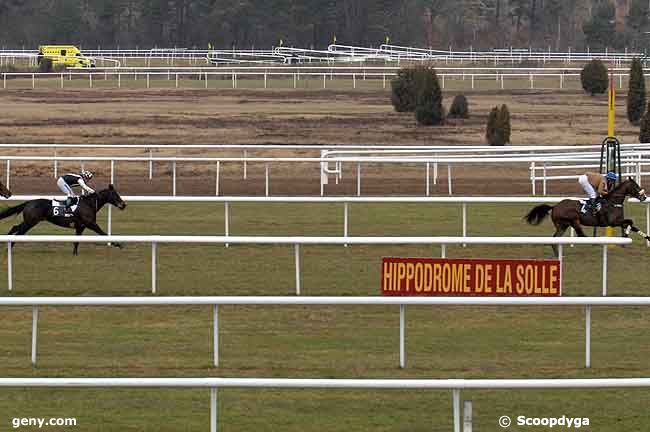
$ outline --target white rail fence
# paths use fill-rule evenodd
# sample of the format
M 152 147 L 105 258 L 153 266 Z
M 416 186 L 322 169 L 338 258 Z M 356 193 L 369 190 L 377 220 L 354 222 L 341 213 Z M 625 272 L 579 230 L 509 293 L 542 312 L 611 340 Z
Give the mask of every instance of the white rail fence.
M 102 162 L 110 164 L 110 182 L 114 183 L 116 179 L 116 163 L 144 163 L 148 164 L 149 178 L 153 178 L 153 163 L 171 164 L 172 172 L 172 196 L 177 194 L 177 164 L 205 164 L 215 167 L 215 196 L 220 194 L 221 166 L 226 163 L 241 164 L 246 180 L 248 164 L 264 165 L 265 196 L 270 196 L 270 178 L 271 164 L 301 164 L 314 165 L 320 168 L 320 195 L 325 196 L 325 185 L 329 183 L 329 175 L 334 175 L 337 185 L 343 176 L 342 166 L 356 166 L 356 196 L 362 196 L 362 165 L 379 164 L 389 166 L 389 174 L 399 172 L 402 165 L 420 165 L 423 169 L 425 196 L 431 195 L 431 185 L 438 184 L 438 168 L 440 164 L 447 165 L 447 194 L 453 196 L 452 177 L 452 166 L 470 166 L 478 164 L 482 166 L 497 165 L 501 167 L 508 165 L 513 168 L 519 168 L 523 171 L 530 171 L 532 194 L 536 195 L 536 183 L 542 180 L 546 192 L 546 169 L 543 177 L 536 177 L 536 166 L 542 166 L 550 161 L 556 164 L 583 164 L 588 163 L 597 164 L 598 159 L 589 159 L 579 156 L 553 158 L 549 155 L 501 156 L 412 156 L 370 156 L 304 157 L 174 157 L 153 156 L 150 152 L 150 157 L 136 156 L 132 157 L 102 156 L 87 157 L 69 156 L 0 156 L 5 162 L 5 185 L 11 188 L 11 162 L 35 162 L 44 161 L 53 162 L 55 178 L 59 173 L 58 166 L 60 162 L 79 163 L 83 170 L 85 163 L 97 163 Z M 632 174 L 640 181 L 641 177 L 650 173 L 641 173 L 641 166 L 650 165 L 650 161 L 642 162 L 635 154 L 633 164 L 637 171 Z M 623 163 L 630 168 L 625 155 Z M 331 169 L 329 164 L 334 164 L 335 168 Z M 570 177 L 577 178 L 577 174 Z
M 322 237 L 311 237 L 232 236 L 158 236 L 154 235 L 138 236 L 109 236 L 39 235 L 33 236 L 1 235 L 0 242 L 7 244 L 7 278 L 8 290 L 13 290 L 13 244 L 18 243 L 112 243 L 147 243 L 151 245 L 151 292 L 155 294 L 157 290 L 157 244 L 221 244 L 226 246 L 239 244 L 254 245 L 291 245 L 294 249 L 295 281 L 296 296 L 301 294 L 301 246 L 306 245 L 439 245 L 441 249 L 441 258 L 447 258 L 447 245 L 558 245 L 560 268 L 560 294 L 562 290 L 563 249 L 565 245 L 593 245 L 602 247 L 602 295 L 606 297 L 608 288 L 607 275 L 608 245 L 630 245 L 633 239 L 614 237 L 577 237 L 573 238 L 551 237 Z
M 547 49 L 541 48 L 536 49 L 508 47 L 489 50 L 477 50 L 472 47 L 461 49 L 406 46 L 390 44 L 382 44 L 377 47 L 331 44 L 325 49 L 279 46 L 268 45 L 272 48 L 261 49 L 226 48 L 203 49 L 171 47 L 143 49 L 138 48 L 134 49 L 86 49 L 80 46 L 85 56 L 108 59 L 121 59 L 144 60 L 149 63 L 152 59 L 164 60 L 171 64 L 176 60 L 188 60 L 192 63 L 205 62 L 210 60 L 231 63 L 254 62 L 283 63 L 287 64 L 296 63 L 375 62 L 397 62 L 404 61 L 435 60 L 449 62 L 482 62 L 498 64 L 500 62 L 520 63 L 527 61 L 572 63 L 588 61 L 596 58 L 621 65 L 645 54 L 626 49 L 622 51 L 611 50 L 607 48 L 601 51 L 592 51 L 588 46 L 586 51 L 576 51 L 569 47 L 567 51 L 553 51 L 549 45 Z M 13 61 L 17 58 L 37 57 L 39 51 L 27 49 L 1 49 L 0 56 Z
M 277 378 L 266 379 L 262 378 L 0 378 L 0 387 L 5 388 L 210 388 L 210 432 L 218 432 L 218 416 L 217 405 L 218 389 L 235 388 L 324 389 L 411 389 L 452 390 L 452 413 L 454 432 L 461 432 L 461 390 L 534 389 L 595 389 L 650 388 L 650 378 L 603 378 L 581 379 L 408 379 L 299 379 Z
M 47 73 L 33 72 L 2 72 L 2 89 L 14 88 L 21 89 L 26 87 L 34 89 L 40 88 L 37 83 L 56 81 L 57 88 L 66 89 L 66 81 L 70 82 L 83 80 L 87 82 L 87 88 L 91 89 L 103 81 L 119 89 L 130 81 L 131 83 L 144 82 L 143 87 L 149 89 L 157 81 L 173 82 L 172 87 L 179 88 L 189 82 L 203 82 L 203 89 L 217 88 L 217 82 L 230 81 L 228 85 L 232 89 L 252 87 L 257 88 L 256 81 L 263 81 L 263 88 L 267 89 L 277 80 L 282 80 L 288 83 L 280 88 L 298 88 L 301 81 L 318 81 L 320 86 L 324 89 L 328 88 L 328 81 L 348 81 L 351 89 L 355 89 L 363 82 L 370 82 L 385 90 L 395 76 L 395 72 L 375 72 L 371 71 L 345 72 L 275 71 L 271 70 L 259 71 L 176 71 L 146 72 L 133 71 L 119 72 L 104 70 L 104 72 L 51 72 Z M 448 87 L 449 83 L 466 82 L 470 89 L 475 90 L 486 89 L 491 90 L 508 88 L 516 83 L 525 83 L 525 88 L 534 89 L 553 89 L 564 90 L 571 81 L 574 86 L 579 85 L 580 73 L 568 73 L 563 71 L 558 73 L 546 72 L 486 72 L 438 73 L 442 89 Z M 620 90 L 628 79 L 629 73 L 613 73 Z M 23 85 L 25 80 L 29 82 L 28 86 Z M 44 83 L 43 88 L 52 86 Z M 101 88 L 109 88 L 106 84 Z M 214 83 L 211 88 L 209 82 Z
M 54 306 L 144 306 L 203 305 L 213 306 L 213 365 L 219 367 L 219 305 L 285 305 L 289 306 L 338 305 L 399 306 L 399 368 L 406 368 L 406 306 L 537 306 L 566 307 L 582 306 L 585 310 L 585 368 L 591 368 L 591 312 L 593 306 L 650 306 L 650 297 L 561 297 L 557 298 L 539 297 L 284 297 L 262 296 L 218 297 L 196 297 L 185 296 L 181 297 L 0 297 L 0 306 L 32 306 L 32 316 L 31 363 L 37 365 L 37 344 L 39 307 Z
M 324 195 L 324 185 L 328 183 L 330 173 L 335 175 L 336 184 L 342 179 L 342 162 L 357 166 L 357 196 L 361 195 L 361 162 L 422 164 L 424 168 L 425 194 L 430 195 L 431 177 L 434 185 L 438 183 L 438 164 L 447 164 L 448 193 L 452 195 L 452 162 L 456 165 L 475 162 L 484 163 L 518 163 L 529 162 L 531 189 L 535 196 L 537 182 L 542 182 L 542 192 L 547 195 L 547 181 L 575 178 L 586 169 L 599 168 L 600 146 L 595 145 L 575 146 L 520 146 L 508 148 L 498 148 L 482 146 L 321 146 L 296 145 L 292 146 L 231 145 L 73 145 L 42 144 L 0 144 L 0 148 L 20 150 L 22 154 L 27 149 L 52 149 L 53 157 L 16 155 L 3 155 L 0 159 L 5 161 L 6 178 L 5 183 L 10 184 L 11 161 L 53 161 L 53 176 L 58 177 L 60 162 L 78 162 L 83 169 L 84 162 L 108 161 L 111 165 L 111 181 L 115 178 L 115 164 L 119 161 L 142 161 L 148 164 L 149 179 L 153 178 L 154 162 L 172 164 L 172 185 L 175 192 L 176 162 L 211 162 L 216 164 L 215 194 L 219 195 L 219 178 L 220 164 L 227 162 L 240 163 L 243 167 L 243 179 L 247 178 L 248 163 L 265 164 L 266 192 L 269 193 L 268 177 L 269 165 L 274 162 L 319 163 L 321 170 L 321 195 Z M 650 172 L 642 172 L 642 167 L 650 164 L 650 144 L 623 144 L 621 153 L 622 161 L 629 175 L 634 175 L 639 183 Z M 173 150 L 179 152 L 198 149 L 220 151 L 242 151 L 241 158 L 154 157 L 154 151 Z M 122 155 L 98 157 L 94 155 L 67 157 L 57 156 L 57 152 L 72 149 L 83 149 L 137 150 L 148 153 L 148 157 L 129 157 Z M 284 157 L 268 158 L 250 157 L 249 153 L 260 151 L 289 152 L 290 156 L 295 150 L 320 152 L 320 158 Z M 560 169 L 573 171 L 571 175 L 553 176 L 546 172 Z M 335 169 L 330 168 L 330 163 L 335 163 Z
M 266 204 L 276 203 L 291 204 L 343 204 L 343 214 L 342 237 L 350 236 L 351 214 L 350 208 L 353 204 L 438 204 L 445 205 L 460 204 L 460 229 L 459 235 L 465 237 L 469 236 L 468 217 L 469 205 L 492 204 L 534 204 L 545 203 L 554 204 L 566 199 L 580 199 L 569 197 L 464 197 L 460 196 L 448 197 L 268 197 L 220 196 L 122 196 L 123 200 L 130 203 L 169 203 L 173 204 L 184 203 L 222 203 L 224 207 L 224 223 L 223 232 L 226 237 L 232 235 L 232 216 L 231 205 L 236 203 L 249 204 L 255 203 Z M 7 199 L 0 199 L 0 201 L 27 201 L 41 198 L 63 200 L 63 196 L 15 195 Z M 640 202 L 635 199 L 629 199 L 628 203 L 645 204 L 646 226 L 646 232 L 650 233 L 650 201 Z M 107 231 L 108 235 L 113 235 L 113 225 L 112 206 L 108 205 L 107 210 Z M 571 227 L 570 233 L 572 237 L 576 234 Z

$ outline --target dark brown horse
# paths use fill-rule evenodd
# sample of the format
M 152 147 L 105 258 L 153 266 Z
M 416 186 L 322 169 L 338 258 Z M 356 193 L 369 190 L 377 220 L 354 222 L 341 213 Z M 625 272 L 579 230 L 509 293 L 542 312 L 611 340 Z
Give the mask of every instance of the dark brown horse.
M 55 214 L 51 200 L 45 199 L 32 200 L 0 212 L 0 220 L 13 215 L 23 213 L 23 222 L 12 227 L 8 234 L 23 235 L 39 223 L 45 220 L 56 225 L 67 228 L 74 228 L 78 236 L 87 228 L 100 235 L 107 235 L 99 226 L 96 221 L 96 216 L 105 204 L 111 204 L 122 210 L 127 206 L 111 183 L 107 189 L 80 198 L 77 210 L 72 217 Z M 73 255 L 78 255 L 78 243 L 74 243 Z M 112 242 L 112 246 L 121 247 L 121 245 Z
M 1 182 L 0 183 L 0 196 L 4 197 L 5 198 L 10 198 L 12 195 L 11 191 Z
M 650 236 L 638 229 L 632 220 L 624 218 L 623 207 L 626 197 L 630 196 L 642 201 L 646 200 L 645 191 L 630 177 L 612 190 L 603 204 L 600 212 L 594 216 L 589 210 L 584 213 L 582 211 L 584 205 L 583 201 L 565 199 L 554 206 L 544 204 L 534 207 L 525 217 L 528 224 L 539 225 L 550 213 L 556 230 L 554 237 L 562 236 L 569 227 L 573 228 L 579 237 L 586 236 L 581 226 L 606 227 L 621 227 L 625 236 L 632 232 L 637 233 L 650 241 Z M 557 256 L 557 247 L 553 245 L 553 249 Z

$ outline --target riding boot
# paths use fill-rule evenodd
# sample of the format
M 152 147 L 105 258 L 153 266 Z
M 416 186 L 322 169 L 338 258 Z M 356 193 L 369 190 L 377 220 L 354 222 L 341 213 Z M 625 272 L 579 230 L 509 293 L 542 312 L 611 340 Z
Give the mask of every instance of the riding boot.
M 65 202 L 65 210 L 67 214 L 71 213 L 72 211 L 72 207 L 75 203 L 76 199 L 75 197 L 67 197 L 66 201 Z
M 589 206 L 593 217 L 597 217 L 598 213 L 598 207 L 597 198 L 590 198 L 589 201 Z

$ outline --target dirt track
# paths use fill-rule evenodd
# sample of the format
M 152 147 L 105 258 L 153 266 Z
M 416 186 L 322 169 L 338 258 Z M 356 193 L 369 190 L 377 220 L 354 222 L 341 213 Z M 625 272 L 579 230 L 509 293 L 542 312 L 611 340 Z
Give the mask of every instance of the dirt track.
M 470 119 L 453 121 L 444 126 L 430 128 L 417 126 L 411 114 L 394 113 L 386 91 L 220 90 L 95 90 L 39 90 L 7 91 L 0 93 L 0 101 L 6 108 L 0 121 L 0 141 L 7 143 L 199 144 L 368 144 L 437 145 L 484 144 L 484 130 L 487 114 L 492 106 L 506 102 L 511 110 L 513 145 L 548 144 L 599 144 L 606 131 L 606 98 L 594 98 L 577 92 L 525 91 L 495 92 L 466 92 L 470 103 Z M 530 186 L 526 171 L 489 167 L 453 168 L 454 192 L 466 194 L 529 194 Z M 363 169 L 362 194 L 424 194 L 424 166 L 394 170 L 390 174 L 371 167 Z M 155 179 L 150 182 L 146 177 L 144 164 L 122 164 L 118 169 L 117 183 L 123 194 L 168 194 L 171 190 L 170 166 L 157 166 Z M 271 166 L 271 195 L 319 193 L 318 174 L 311 166 L 291 171 L 285 166 Z M 49 164 L 13 163 L 12 168 L 12 186 L 16 193 L 39 193 L 56 191 Z M 264 167 L 250 165 L 250 179 L 243 181 L 240 166 L 223 167 L 220 189 L 223 195 L 259 195 L 264 193 Z M 214 194 L 214 166 L 179 166 L 178 194 Z M 638 141 L 638 130 L 624 119 L 624 94 L 618 94 L 618 134 L 624 143 Z M 356 190 L 355 168 L 348 167 L 341 185 L 329 184 L 326 194 L 354 194 Z M 441 166 L 439 184 L 431 188 L 432 195 L 446 194 L 446 167 Z M 89 166 L 98 171 L 97 185 L 109 181 L 106 165 Z M 564 188 L 553 182 L 551 192 L 576 193 L 573 183 Z M 60 151 L 59 155 L 106 155 L 109 151 L 84 152 Z M 37 151 L 24 149 L 5 154 L 32 155 Z M 184 155 L 205 155 L 199 151 L 183 151 Z M 454 92 L 445 94 L 445 105 L 449 104 Z M 78 168 L 62 165 L 61 170 Z M 274 155 L 269 151 L 259 155 Z

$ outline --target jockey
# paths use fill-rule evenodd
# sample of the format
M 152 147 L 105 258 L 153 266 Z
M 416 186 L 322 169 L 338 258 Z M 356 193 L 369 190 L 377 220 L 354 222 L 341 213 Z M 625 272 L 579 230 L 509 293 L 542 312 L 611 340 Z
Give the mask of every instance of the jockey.
M 580 176 L 578 180 L 580 184 L 589 197 L 589 205 L 594 216 L 601 210 L 601 204 L 597 199 L 607 196 L 616 183 L 618 177 L 616 173 L 610 170 L 606 175 L 590 172 L 588 172 Z
M 96 192 L 85 183 L 93 178 L 93 173 L 84 169 L 80 174 L 75 174 L 69 173 L 62 176 L 57 180 L 57 185 L 62 192 L 66 194 L 67 197 L 65 207 L 71 207 L 75 202 L 76 195 L 73 189 L 78 187 L 88 194 Z

